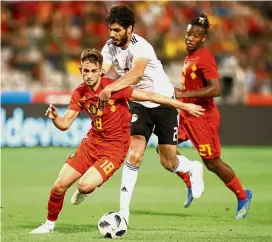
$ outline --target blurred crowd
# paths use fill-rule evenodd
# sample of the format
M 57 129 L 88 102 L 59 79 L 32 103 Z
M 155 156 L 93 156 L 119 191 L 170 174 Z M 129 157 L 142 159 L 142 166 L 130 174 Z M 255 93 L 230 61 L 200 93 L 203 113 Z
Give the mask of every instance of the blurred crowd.
M 128 4 L 134 9 L 136 17 L 136 25 L 134 31 L 145 38 L 153 45 L 158 57 L 164 65 L 166 71 L 174 84 L 178 85 L 180 81 L 181 65 L 186 53 L 184 38 L 187 25 L 195 16 L 202 12 L 208 15 L 211 23 L 207 46 L 215 56 L 219 67 L 223 89 L 223 99 L 227 102 L 242 103 L 244 95 L 249 92 L 272 94 L 272 44 L 271 37 L 272 29 L 271 6 L 272 2 L 264 2 L 258 6 L 250 3 L 224 2 L 197 2 L 193 1 L 179 2 L 168 1 L 158 2 L 102 2 L 80 1 L 68 2 L 64 1 L 54 2 L 1 2 L 1 52 L 2 90 L 70 90 L 80 83 L 78 74 L 79 56 L 83 48 L 96 48 L 101 49 L 108 38 L 108 30 L 105 19 L 111 6 L 122 3 Z

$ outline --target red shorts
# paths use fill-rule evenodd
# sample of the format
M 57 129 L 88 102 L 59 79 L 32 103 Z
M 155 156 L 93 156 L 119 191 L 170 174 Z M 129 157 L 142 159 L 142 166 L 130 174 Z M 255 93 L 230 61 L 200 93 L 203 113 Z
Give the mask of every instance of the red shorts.
M 179 122 L 178 135 L 178 142 L 180 143 L 184 141 L 188 140 L 188 138 L 185 130 L 183 124 L 184 126 L 184 120 L 182 116 L 180 114 L 179 118 Z
M 213 109 L 200 118 L 196 118 L 193 120 L 184 119 L 181 115 L 180 117 L 179 130 L 179 139 L 185 140 L 183 138 L 187 136 L 191 141 L 199 153 L 200 156 L 204 159 L 212 159 L 221 156 L 221 147 L 219 135 L 220 117 L 219 111 L 216 106 Z
M 97 144 L 92 143 L 87 139 L 83 139 L 79 147 L 67 158 L 66 163 L 68 164 L 83 175 L 90 167 L 94 166 L 99 172 L 103 178 L 104 182 L 108 180 L 114 173 L 114 172 L 120 168 L 124 161 L 129 147 L 129 143 L 120 148 L 114 144 L 110 145 L 105 145 L 105 143 Z

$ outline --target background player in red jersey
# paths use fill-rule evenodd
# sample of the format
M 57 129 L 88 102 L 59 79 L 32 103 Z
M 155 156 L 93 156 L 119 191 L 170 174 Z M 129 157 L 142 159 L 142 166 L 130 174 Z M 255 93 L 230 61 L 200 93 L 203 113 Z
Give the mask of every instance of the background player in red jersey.
M 182 89 L 175 88 L 175 96 L 185 102 L 195 103 L 203 106 L 206 110 L 204 115 L 200 118 L 196 118 L 186 112 L 180 111 L 179 136 L 179 141 L 190 139 L 197 150 L 207 168 L 218 176 L 225 184 L 228 188 L 236 194 L 238 201 L 238 205 L 236 215 L 236 219 L 242 219 L 246 217 L 252 197 L 252 192 L 249 190 L 244 190 L 237 177 L 231 167 L 224 163 L 220 157 L 221 153 L 220 148 L 219 130 L 220 116 L 218 109 L 214 102 L 213 97 L 220 96 L 220 85 L 219 76 L 215 60 L 211 53 L 203 46 L 210 24 L 206 15 L 202 14 L 200 16 L 192 20 L 187 29 L 186 36 L 186 45 L 188 53 L 184 61 L 182 76 Z
M 67 130 L 75 119 L 83 109 L 88 113 L 92 120 L 92 128 L 88 133 L 86 138 L 83 139 L 78 149 L 67 158 L 66 163 L 61 170 L 51 190 L 48 202 L 48 213 L 46 222 L 29 233 L 40 234 L 53 232 L 57 218 L 62 208 L 65 194 L 68 188 L 79 179 L 78 188 L 71 200 L 73 204 L 82 202 L 87 195 L 91 193 L 99 186 L 109 179 L 122 164 L 127 153 L 130 143 L 130 125 L 131 115 L 127 103 L 128 100 L 150 101 L 175 107 L 186 110 L 192 114 L 198 116 L 202 115 L 204 110 L 200 106 L 193 104 L 186 104 L 168 97 L 153 93 L 136 90 L 130 87 L 114 93 L 104 110 L 98 109 L 98 94 L 104 87 L 115 81 L 114 80 L 101 77 L 102 73 L 102 66 L 103 58 L 100 52 L 94 49 L 85 49 L 81 55 L 81 63 L 80 70 L 84 83 L 80 84 L 74 91 L 71 98 L 70 104 L 63 117 L 59 117 L 56 108 L 51 104 L 45 114 L 48 118 L 52 119 L 55 126 L 62 131 Z M 178 166 L 177 170 L 183 169 Z

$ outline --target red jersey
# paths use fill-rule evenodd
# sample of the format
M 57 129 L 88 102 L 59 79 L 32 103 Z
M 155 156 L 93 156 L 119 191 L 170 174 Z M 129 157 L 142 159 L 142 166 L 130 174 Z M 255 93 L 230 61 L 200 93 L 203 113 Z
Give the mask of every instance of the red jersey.
M 80 112 L 85 109 L 91 118 L 92 120 L 92 126 L 90 130 L 87 135 L 90 141 L 97 144 L 108 147 L 111 146 L 114 150 L 114 146 L 120 146 L 127 145 L 130 141 L 130 126 L 131 114 L 128 107 L 127 102 L 130 98 L 133 90 L 131 87 L 121 90 L 113 94 L 109 101 L 107 106 L 104 110 L 98 109 L 97 102 L 98 104 L 98 95 L 103 88 L 108 85 L 115 81 L 108 78 L 102 78 L 100 85 L 96 91 L 92 92 L 88 86 L 83 83 L 76 88 L 73 92 L 68 109 L 74 110 Z M 101 149 L 104 147 L 100 147 Z
M 206 80 L 211 79 L 219 79 L 218 69 L 214 58 L 210 52 L 204 47 L 203 47 L 187 55 L 184 61 L 183 69 L 182 74 L 182 80 L 181 82 L 183 90 L 197 90 L 202 88 L 206 86 L 207 84 Z M 213 98 L 182 98 L 181 101 L 188 103 L 194 103 L 200 105 L 208 111 L 212 109 L 215 105 Z M 181 112 L 183 116 L 188 116 L 189 114 L 183 111 Z

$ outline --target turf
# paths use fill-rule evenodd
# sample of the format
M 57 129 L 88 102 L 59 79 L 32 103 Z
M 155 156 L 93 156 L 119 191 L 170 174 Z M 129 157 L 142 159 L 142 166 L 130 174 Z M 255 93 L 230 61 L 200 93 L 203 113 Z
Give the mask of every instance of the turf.
M 182 181 L 176 176 L 166 171 L 160 166 L 157 154 L 154 149 L 149 148 L 145 155 L 132 201 L 129 231 L 120 241 L 184 241 L 188 242 L 209 241 L 248 241 L 272 241 L 272 147 L 224 147 L 223 152 L 223 159 L 234 168 L 245 187 L 253 189 L 253 199 L 249 215 L 245 220 L 239 221 L 235 220 L 236 198 L 223 184 L 218 178 L 206 170 L 204 176 L 206 184 L 205 191 L 202 197 L 186 210 L 183 206 L 187 190 Z M 120 169 L 114 177 L 95 192 L 80 206 L 72 206 L 69 200 L 75 189 L 74 185 L 67 193 L 64 208 L 60 216 L 54 233 L 46 235 L 28 235 L 29 231 L 33 229 L 45 220 L 47 200 L 50 188 L 63 164 L 66 157 L 72 152 L 73 148 L 2 148 L 2 214 L 2 241 L 24 241 L 28 242 L 37 241 L 101 241 L 105 240 L 98 235 L 97 222 L 104 213 L 118 210 L 119 190 L 121 174 Z M 192 159 L 199 158 L 193 148 L 182 149 L 183 153 Z

